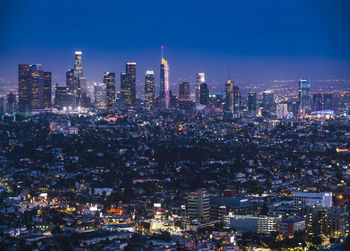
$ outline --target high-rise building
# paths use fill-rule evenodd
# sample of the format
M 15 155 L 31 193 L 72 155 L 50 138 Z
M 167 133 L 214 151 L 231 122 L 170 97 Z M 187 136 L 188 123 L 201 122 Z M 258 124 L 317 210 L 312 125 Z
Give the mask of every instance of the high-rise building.
M 182 100 L 190 100 L 190 86 L 189 82 L 181 82 L 179 85 L 179 99 Z
M 145 80 L 145 105 L 148 110 L 152 110 L 154 108 L 155 96 L 155 89 L 154 72 L 152 71 L 146 71 Z
M 241 96 L 240 91 L 238 86 L 234 86 L 233 89 L 234 87 L 234 111 L 235 113 L 239 111 L 240 110 L 241 102 Z
M 87 94 L 87 78 L 85 77 L 79 77 L 79 84 L 80 88 L 80 92 L 83 96 L 83 94 Z
M 205 83 L 205 73 L 198 73 L 196 74 L 195 89 L 195 101 L 196 105 L 200 104 L 200 85 L 203 83 Z
M 312 95 L 312 111 L 319 111 L 323 110 L 323 106 L 322 95 L 321 93 L 316 93 Z
M 273 91 L 269 90 L 265 90 L 264 92 L 263 90 L 263 108 L 265 111 L 269 111 L 274 110 L 275 106 L 274 94 Z
M 52 106 L 52 76 L 51 72 L 43 72 L 43 104 L 45 108 L 51 108 Z
M 171 90 L 169 90 L 169 109 L 174 110 L 176 110 L 177 106 L 177 100 L 176 95 L 173 95 Z
M 248 94 L 248 111 L 252 113 L 256 113 L 257 107 L 257 97 L 256 93 L 250 92 Z
M 323 110 L 333 110 L 333 94 L 331 93 L 324 93 L 323 96 Z
M 18 73 L 18 86 L 19 106 L 19 111 L 23 112 L 27 112 L 30 111 L 31 95 L 31 84 L 30 69 L 30 65 L 28 64 L 19 64 Z
M 167 109 L 168 109 L 169 97 L 169 72 L 168 63 L 167 61 L 163 56 L 161 60 L 160 71 L 160 108 Z
M 309 79 L 303 78 L 304 79 L 300 79 L 299 84 L 299 115 L 302 116 L 310 112 L 311 110 L 311 96 L 310 92 L 311 86 Z
M 278 104 L 276 108 L 276 114 L 278 119 L 282 119 L 287 117 L 288 113 L 288 107 L 286 103 L 280 103 L 282 104 Z
M 78 79 L 79 78 L 83 76 L 83 69 L 82 56 L 82 52 L 80 51 L 75 51 L 75 55 L 74 68 L 75 73 Z
M 7 96 L 7 111 L 8 113 L 12 113 L 16 111 L 16 102 L 17 104 L 16 95 L 14 93 L 10 92 Z
M 65 86 L 58 86 L 56 83 L 55 94 L 55 107 L 58 108 L 63 108 L 62 96 L 65 94 L 67 94 L 69 92 L 69 88 Z
M 230 112 L 233 113 L 235 112 L 234 101 L 234 82 L 233 82 L 229 79 L 225 84 L 225 110 Z
M 31 105 L 31 109 L 42 109 L 43 107 L 43 72 L 41 66 L 42 65 L 31 65 L 30 69 L 31 85 L 32 92 Z
M 136 63 L 132 62 L 127 62 L 126 65 L 126 72 L 121 74 L 120 79 L 121 77 L 121 97 L 125 105 L 129 106 L 133 106 L 135 105 L 136 95 Z
M 97 108 L 100 109 L 105 109 L 106 107 L 106 100 L 107 102 L 106 95 L 106 84 L 98 83 L 94 83 L 94 102 Z
M 187 196 L 186 201 L 186 217 L 190 219 L 191 220 L 196 219 L 200 221 L 208 221 L 210 216 L 210 198 L 208 194 L 204 192 L 195 192 L 197 193 L 192 193 Z
M 66 73 L 66 85 L 69 89 L 70 92 L 76 94 L 78 93 L 79 82 L 74 69 L 69 69 Z
M 209 91 L 207 83 L 201 83 L 200 86 L 200 104 L 203 105 L 208 105 L 209 101 Z
M 106 85 L 106 104 L 108 108 L 111 108 L 115 102 L 115 73 L 113 72 L 105 72 L 104 75 L 103 83 Z

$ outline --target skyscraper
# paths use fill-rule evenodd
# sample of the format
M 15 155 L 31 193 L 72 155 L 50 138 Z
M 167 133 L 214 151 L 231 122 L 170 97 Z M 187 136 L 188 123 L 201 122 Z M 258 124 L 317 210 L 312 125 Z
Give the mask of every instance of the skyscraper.
M 225 110 L 230 112 L 233 113 L 234 113 L 234 82 L 233 82 L 229 79 L 225 84 Z
M 301 116 L 306 114 L 310 112 L 311 110 L 311 96 L 310 92 L 311 86 L 309 79 L 303 78 L 304 79 L 300 79 L 299 84 L 299 115 Z
M 319 111 L 323 110 L 323 106 L 322 95 L 321 93 L 314 93 L 312 96 L 312 111 Z
M 29 67 L 30 69 L 30 65 L 26 64 L 19 64 L 18 73 L 18 86 L 19 106 L 19 111 L 23 112 L 27 112 L 30 111 L 31 93 L 31 89 L 30 72 Z
M 106 108 L 106 85 L 101 83 L 94 83 L 94 102 L 96 106 L 98 109 L 102 109 Z
M 179 84 L 179 99 L 182 100 L 190 100 L 190 86 L 189 82 L 183 82 Z
M 76 75 L 76 73 L 74 69 L 69 69 L 66 73 L 66 85 L 71 93 L 77 94 L 78 86 L 78 79 Z
M 74 68 L 75 73 L 77 78 L 78 78 L 77 80 L 81 77 L 83 76 L 83 69 L 82 56 L 82 52 L 80 51 L 75 51 L 75 55 Z
M 250 92 L 248 94 L 248 111 L 252 113 L 256 113 L 257 103 L 257 98 L 256 93 Z
M 263 107 L 264 111 L 267 111 L 274 110 L 275 104 L 274 95 L 273 91 L 269 90 L 265 90 L 264 92 L 263 90 Z
M 234 111 L 235 113 L 239 111 L 240 110 L 241 100 L 241 96 L 240 91 L 238 86 L 234 86 L 233 89 L 234 87 Z
M 127 64 L 126 62 L 126 71 L 125 73 L 121 73 L 121 93 L 122 99 L 125 105 L 129 106 L 133 106 L 135 105 L 136 95 L 136 63 L 132 62 L 128 62 Z
M 166 60 L 163 56 L 161 60 L 160 71 L 160 108 L 163 108 L 168 109 L 169 97 L 169 87 L 168 76 L 169 72 L 167 60 Z
M 196 74 L 195 91 L 195 101 L 196 105 L 200 104 L 200 85 L 205 82 L 205 73 L 198 73 Z
M 12 113 L 16 111 L 16 103 L 17 103 L 16 99 L 16 95 L 14 93 L 10 92 L 7 96 L 7 111 L 8 113 Z
M 62 98 L 65 93 L 66 95 L 69 91 L 69 88 L 65 86 L 64 87 L 62 86 L 58 86 L 56 83 L 55 94 L 55 107 L 58 108 L 63 108 L 63 98 Z
M 332 93 L 324 93 L 323 96 L 323 109 L 326 110 L 333 110 L 333 97 Z
M 146 71 L 145 80 L 145 103 L 146 107 L 148 110 L 152 110 L 154 108 L 155 92 L 154 71 Z
M 34 109 L 39 109 L 43 108 L 43 72 L 40 65 L 36 64 L 38 65 L 30 65 L 30 69 L 31 87 L 31 110 Z
M 209 101 L 209 91 L 207 83 L 201 83 L 200 86 L 200 104 L 203 105 L 208 105 Z
M 52 106 L 52 76 L 51 72 L 44 72 L 43 75 L 43 104 L 45 108 L 51 108 Z
M 111 108 L 115 102 L 115 73 L 113 72 L 105 72 L 104 75 L 103 83 L 106 85 L 106 104 L 108 108 Z

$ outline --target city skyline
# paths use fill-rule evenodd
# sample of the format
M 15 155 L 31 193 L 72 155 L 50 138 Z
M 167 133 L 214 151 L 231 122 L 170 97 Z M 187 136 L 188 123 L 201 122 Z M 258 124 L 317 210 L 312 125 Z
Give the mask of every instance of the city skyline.
M 206 72 L 208 84 L 226 81 L 229 70 L 233 79 L 256 80 L 295 79 L 306 76 L 312 79 L 350 78 L 350 50 L 348 46 L 350 39 L 348 28 L 350 21 L 346 13 L 350 5 L 345 1 L 289 1 L 282 3 L 275 1 L 264 3 L 257 1 L 224 1 L 214 6 L 205 1 L 187 3 L 186 8 L 182 8 L 182 2 L 175 4 L 169 3 L 164 7 L 158 0 L 148 4 L 141 2 L 132 7 L 127 3 L 105 2 L 110 7 L 107 12 L 112 14 L 114 10 L 124 13 L 114 18 L 105 17 L 103 10 L 105 5 L 97 5 L 89 1 L 75 2 L 70 5 L 65 0 L 58 5 L 39 1 L 35 8 L 24 1 L 19 7 L 11 3 L 1 3 L 4 13 L 1 25 L 2 37 L 0 53 L 0 77 L 15 83 L 16 65 L 22 63 L 39 63 L 46 66 L 53 73 L 53 83 L 63 84 L 65 79 L 65 71 L 71 67 L 71 51 L 82 50 L 84 53 L 84 74 L 90 83 L 101 82 L 103 72 L 122 72 L 126 62 L 133 61 L 138 62 L 137 82 L 143 82 L 142 77 L 147 70 L 155 70 L 155 79 L 159 79 L 158 70 L 161 44 L 165 46 L 165 56 L 169 61 L 171 70 L 170 83 L 184 81 L 194 82 L 196 72 Z M 209 17 L 196 19 L 195 9 L 199 9 Z M 83 18 L 76 31 L 73 24 L 76 17 Z M 33 28 L 39 24 L 46 32 L 45 36 Z M 166 14 L 158 12 L 163 7 L 167 9 Z M 128 30 L 129 36 L 120 36 Z M 63 12 L 66 19 L 58 18 Z M 151 16 L 157 14 L 157 18 L 146 18 Z M 81 8 L 85 12 L 76 14 Z M 11 15 L 15 10 L 18 15 Z M 21 24 L 24 19 L 27 25 Z M 182 15 L 183 19 L 177 17 Z

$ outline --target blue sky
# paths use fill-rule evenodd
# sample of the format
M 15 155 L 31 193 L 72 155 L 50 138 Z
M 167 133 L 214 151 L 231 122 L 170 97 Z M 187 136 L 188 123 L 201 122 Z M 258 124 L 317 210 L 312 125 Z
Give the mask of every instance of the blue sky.
M 234 79 L 247 80 L 296 79 L 305 75 L 313 79 L 336 78 L 350 78 L 350 1 L 344 0 L 243 0 L 194 1 L 172 0 L 155 1 L 83 0 L 79 1 L 69 0 L 52 1 L 44 0 L 29 1 L 25 0 L 9 0 L 0 2 L 0 76 L 15 82 L 17 78 L 17 64 L 22 63 L 42 63 L 45 70 L 53 72 L 55 82 L 64 83 L 65 71 L 73 65 L 74 50 L 81 49 L 84 55 L 85 74 L 89 81 L 101 81 L 104 71 L 114 71 L 118 74 L 124 70 L 125 61 L 137 61 L 137 80 L 142 81 L 146 70 L 151 69 L 158 73 L 160 60 L 160 46 L 165 45 L 165 53 L 170 65 L 170 76 L 172 81 L 193 80 L 195 73 L 201 71 L 206 72 L 208 83 L 227 79 L 228 66 Z

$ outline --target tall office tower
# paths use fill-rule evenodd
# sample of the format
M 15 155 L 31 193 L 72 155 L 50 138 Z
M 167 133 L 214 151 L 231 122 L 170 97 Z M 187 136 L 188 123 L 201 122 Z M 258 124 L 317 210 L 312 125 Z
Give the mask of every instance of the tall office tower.
M 77 79 L 78 82 L 79 78 L 83 76 L 83 69 L 82 56 L 82 52 L 80 51 L 75 51 L 75 58 L 74 65 L 74 69 Z
M 77 94 L 78 86 L 79 86 L 78 83 L 76 74 L 74 69 L 69 69 L 66 73 L 66 85 L 71 93 Z
M 234 107 L 234 82 L 233 82 L 229 79 L 225 84 L 225 110 L 230 112 L 233 113 L 235 112 Z
M 241 96 L 240 91 L 238 86 L 234 86 L 233 89 L 234 87 L 234 111 L 237 112 L 240 110 L 241 102 Z
M 169 99 L 169 79 L 168 81 L 169 75 L 169 70 L 167 61 L 163 56 L 161 60 L 160 71 L 160 108 L 167 109 L 168 109 Z
M 7 111 L 8 113 L 12 113 L 16 111 L 16 105 L 17 101 L 16 96 L 14 93 L 10 92 L 7 96 Z
M 52 76 L 51 72 L 44 72 L 43 75 L 43 104 L 45 108 L 51 108 L 52 106 Z
M 103 83 L 106 85 L 106 104 L 108 108 L 111 108 L 115 102 L 115 73 L 113 72 L 105 72 L 104 75 Z
M 323 96 L 323 110 L 333 110 L 333 97 L 332 93 L 324 93 Z
M 152 110 L 154 108 L 155 96 L 155 87 L 154 76 L 154 72 L 152 71 L 146 71 L 145 80 L 145 105 L 148 110 Z
M 102 109 L 106 108 L 106 100 L 107 102 L 106 95 L 106 85 L 104 84 L 98 83 L 94 83 L 94 102 L 97 108 Z
M 54 103 L 56 108 L 63 108 L 62 96 L 65 94 L 67 94 L 69 92 L 69 88 L 65 86 L 63 87 L 58 86 L 58 84 L 56 84 L 55 93 L 55 101 Z
M 250 92 L 248 94 L 248 111 L 252 113 L 256 113 L 257 107 L 257 98 L 256 93 Z
M 187 196 L 186 201 L 186 216 L 191 220 L 198 219 L 196 220 L 203 221 L 208 221 L 210 216 L 210 199 L 209 195 L 204 192 L 195 192 L 197 193 L 192 193 Z
M 208 105 L 209 101 L 209 91 L 207 83 L 201 83 L 200 86 L 200 104 L 203 105 Z
M 198 73 L 196 74 L 195 91 L 195 103 L 196 105 L 200 104 L 200 85 L 203 83 L 205 83 L 205 73 Z
M 273 110 L 275 106 L 274 95 L 273 91 L 269 90 L 265 90 L 264 92 L 263 90 L 263 109 L 266 110 Z
M 128 62 L 127 64 L 126 62 L 126 72 L 121 74 L 120 79 L 121 77 L 121 96 L 123 101 L 125 105 L 129 106 L 133 106 L 135 105 L 136 95 L 136 63 L 132 62 Z
M 5 114 L 6 112 L 6 102 L 5 97 L 1 97 L 0 95 L 0 114 Z
M 31 110 L 36 109 L 42 109 L 43 107 L 43 72 L 41 67 L 42 66 L 38 64 L 36 65 L 30 65 L 30 71 L 31 91 L 31 105 L 30 103 Z
M 310 112 L 311 110 L 311 96 L 310 92 L 311 86 L 309 79 L 303 78 L 299 80 L 299 115 L 301 116 L 306 114 Z
M 179 84 L 179 99 L 184 100 L 190 100 L 190 86 L 189 82 L 183 82 Z
M 23 112 L 27 112 L 30 111 L 31 93 L 30 69 L 30 65 L 26 64 L 19 64 L 18 73 L 18 86 L 19 106 L 19 111 Z
M 169 90 L 169 109 L 174 110 L 176 110 L 177 106 L 177 100 L 176 95 L 173 95 L 171 90 Z
M 83 96 L 83 94 L 87 94 L 87 78 L 85 77 L 80 77 L 79 80 L 80 92 Z
M 323 110 L 323 106 L 322 95 L 321 93 L 316 93 L 312 95 L 312 111 L 319 111 Z
M 286 103 L 281 103 L 283 104 L 278 104 L 276 108 L 276 114 L 278 119 L 286 118 L 288 114 L 288 107 Z

